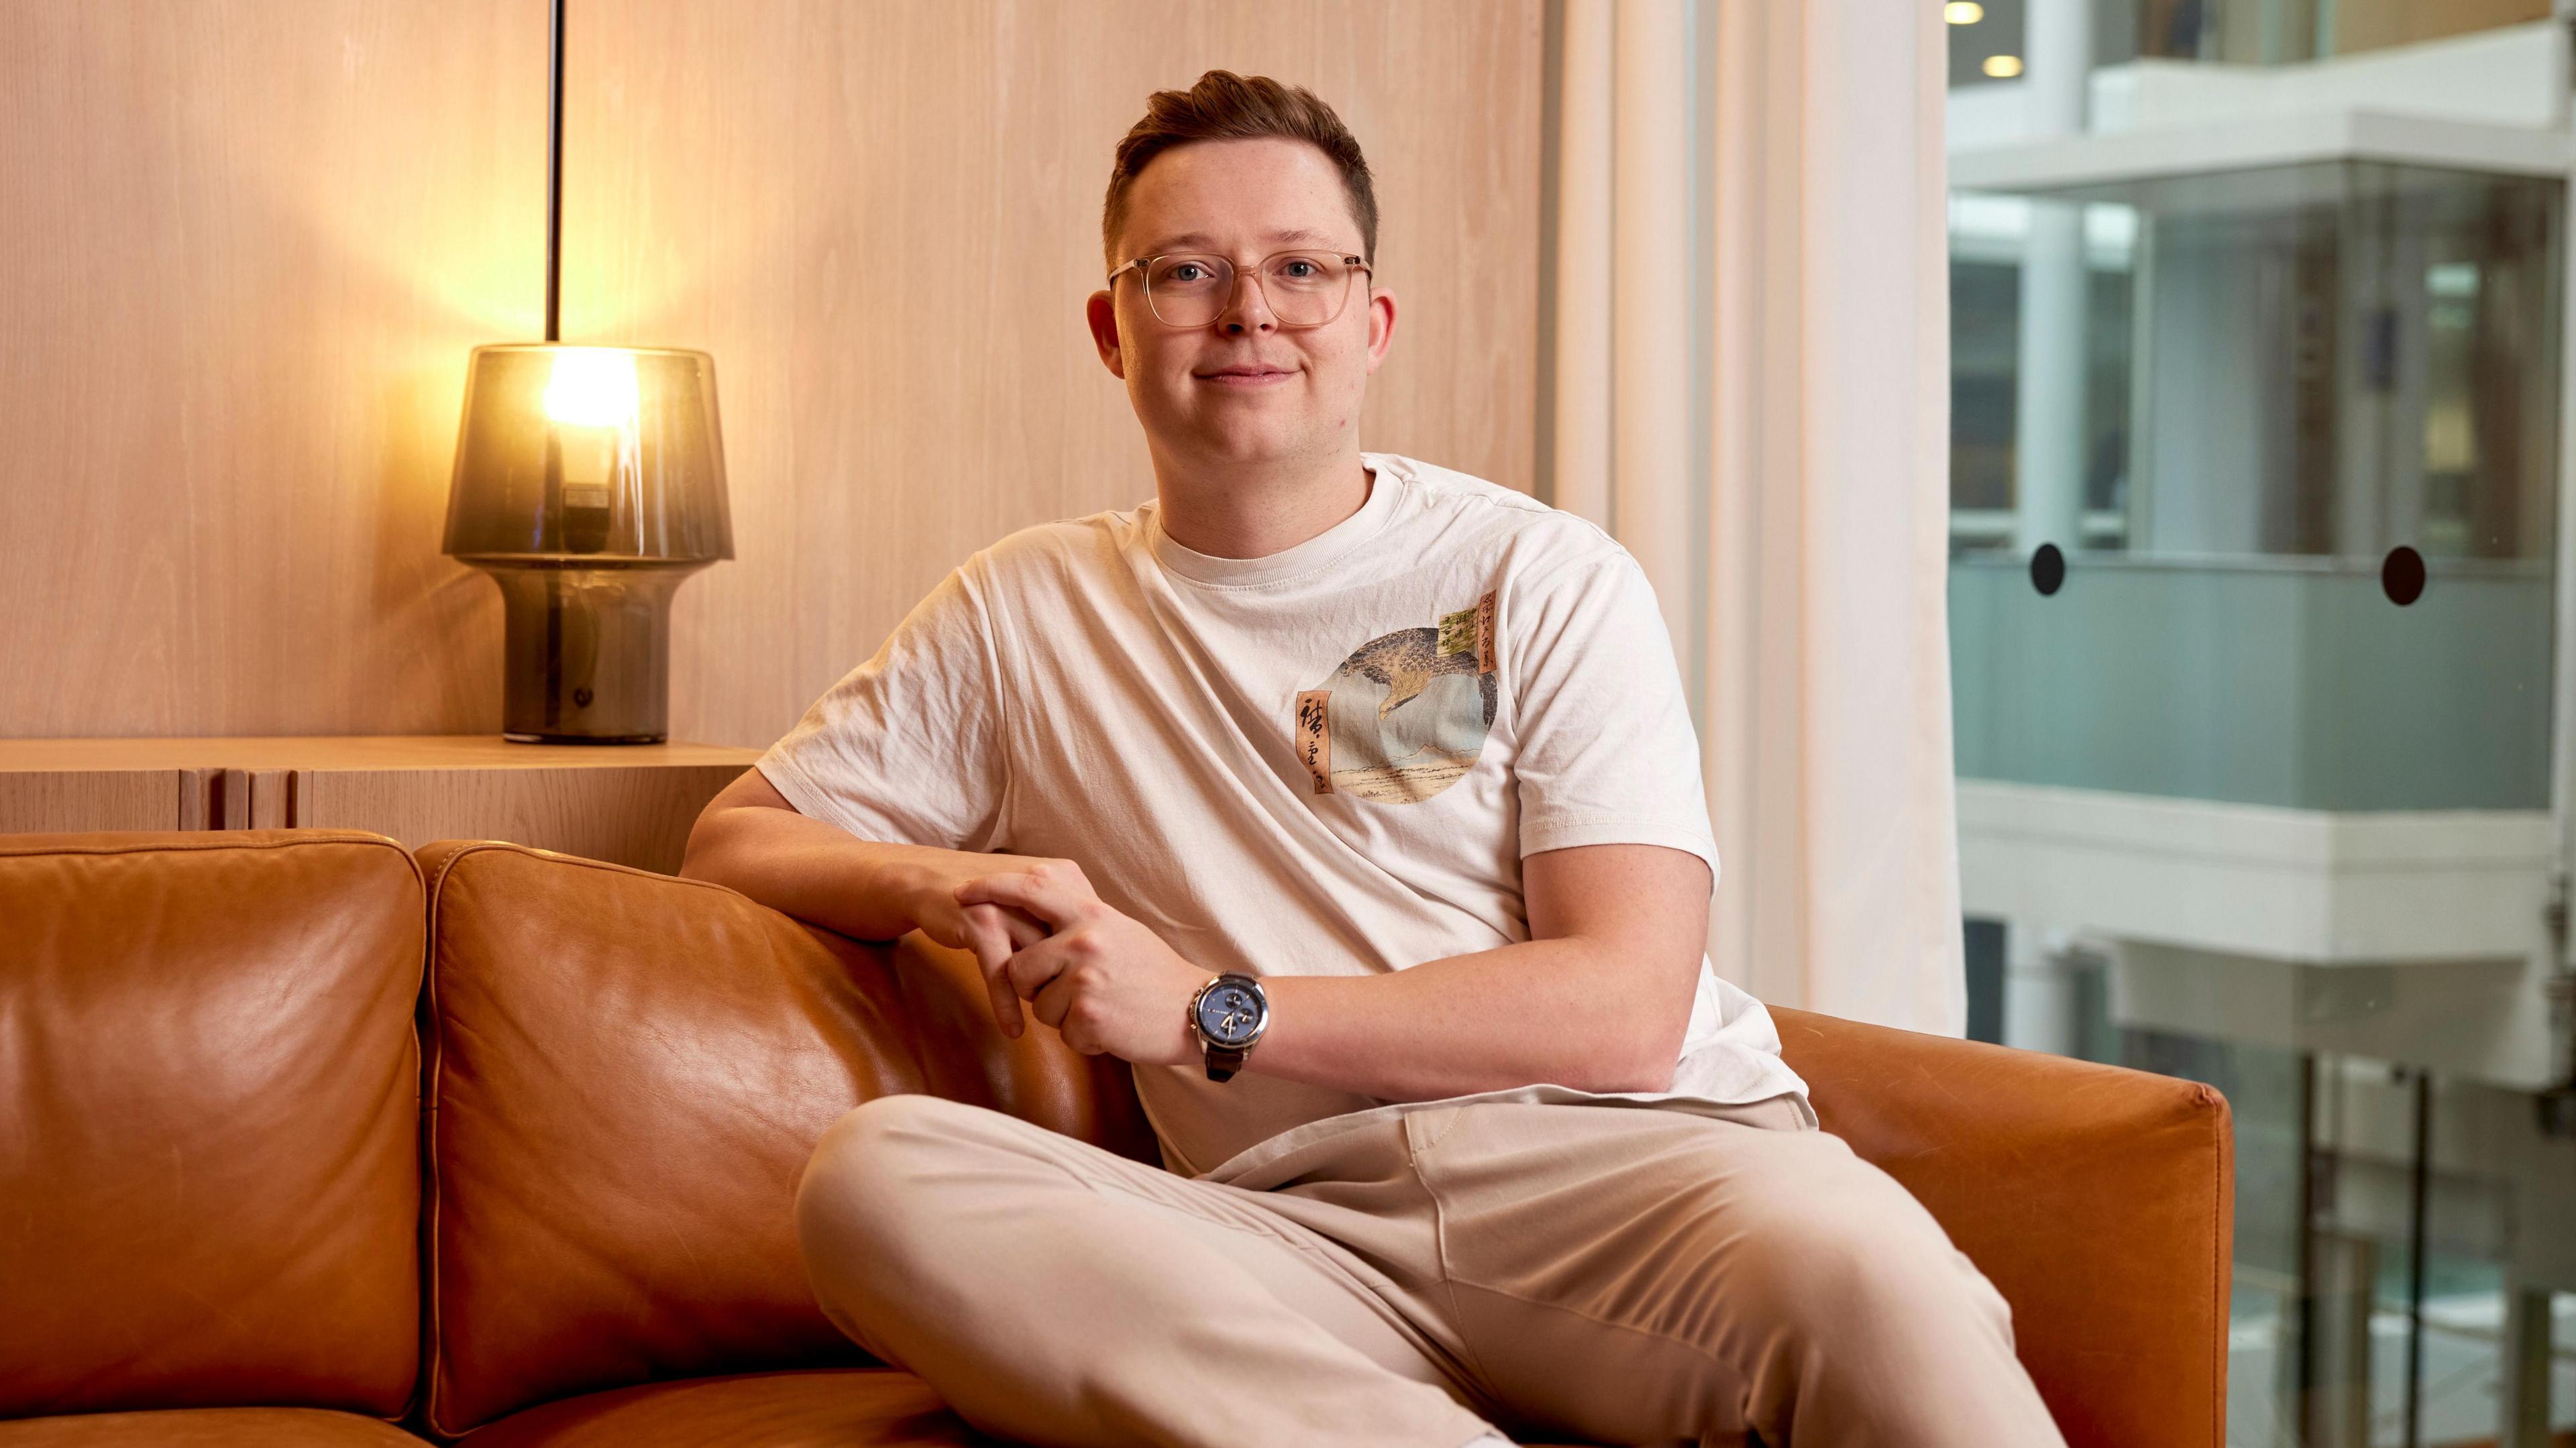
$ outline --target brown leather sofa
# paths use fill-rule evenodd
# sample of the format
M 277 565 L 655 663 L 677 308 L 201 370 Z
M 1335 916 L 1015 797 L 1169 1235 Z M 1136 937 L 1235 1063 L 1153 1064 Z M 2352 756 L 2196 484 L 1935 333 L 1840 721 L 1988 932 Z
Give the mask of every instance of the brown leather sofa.
M 865 945 L 812 930 L 722 888 L 500 844 L 438 844 L 414 857 L 382 837 L 320 830 L 0 838 L 0 1445 L 416 1445 L 425 1436 L 489 1447 L 983 1443 L 910 1375 L 869 1363 L 813 1307 L 791 1236 L 790 1191 L 812 1143 L 841 1112 L 879 1093 L 927 1091 L 989 1105 L 1150 1160 L 1150 1137 L 1118 1064 L 1075 1054 L 1042 1029 L 1015 1043 L 993 1031 L 969 958 L 920 941 Z M 1916 1191 L 2013 1304 L 2019 1349 L 2073 1445 L 2220 1444 L 2232 1193 L 2227 1106 L 2199 1084 L 1781 1010 L 1782 1033 L 1826 1123 Z

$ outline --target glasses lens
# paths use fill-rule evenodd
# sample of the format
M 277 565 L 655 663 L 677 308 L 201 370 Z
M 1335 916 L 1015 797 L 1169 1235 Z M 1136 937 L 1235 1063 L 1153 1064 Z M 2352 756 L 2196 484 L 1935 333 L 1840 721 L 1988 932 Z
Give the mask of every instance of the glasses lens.
M 1283 324 L 1291 326 L 1314 326 L 1329 321 L 1336 315 L 1347 292 L 1350 270 L 1337 255 L 1285 252 L 1266 261 L 1262 279 L 1266 299 Z
M 1223 258 L 1192 255 L 1174 255 L 1154 259 L 1146 269 L 1147 297 L 1156 316 L 1166 324 L 1183 328 L 1211 324 L 1226 305 L 1233 289 L 1233 266 Z

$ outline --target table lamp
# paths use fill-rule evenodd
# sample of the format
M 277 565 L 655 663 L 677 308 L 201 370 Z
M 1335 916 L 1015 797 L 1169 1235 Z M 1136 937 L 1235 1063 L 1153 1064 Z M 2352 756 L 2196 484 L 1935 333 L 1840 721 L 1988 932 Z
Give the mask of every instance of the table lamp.
M 733 553 L 711 356 L 689 350 L 567 346 L 552 343 L 483 345 L 472 350 L 443 551 L 492 575 L 504 597 L 504 738 L 522 743 L 660 743 L 667 737 L 670 603 L 687 575 Z
M 650 744 L 667 739 L 670 602 L 687 574 L 733 555 L 712 356 L 682 349 L 562 345 L 559 340 L 564 0 L 553 0 L 551 50 L 548 245 L 545 342 L 485 345 L 471 351 L 442 551 L 492 575 L 505 599 L 503 738 L 530 744 Z

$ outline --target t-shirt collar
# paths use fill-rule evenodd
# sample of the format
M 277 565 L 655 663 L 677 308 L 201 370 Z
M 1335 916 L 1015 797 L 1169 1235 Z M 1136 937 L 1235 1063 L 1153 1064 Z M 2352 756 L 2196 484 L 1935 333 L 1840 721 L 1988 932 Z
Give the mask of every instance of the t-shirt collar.
M 1161 529 L 1159 504 L 1148 510 L 1147 536 L 1154 555 L 1169 572 L 1203 583 L 1225 586 L 1246 586 L 1278 581 L 1328 566 L 1376 535 L 1391 518 L 1401 480 L 1392 455 L 1364 452 L 1359 456 L 1372 475 L 1369 496 L 1358 511 L 1318 535 L 1279 552 L 1252 558 L 1229 558 L 1201 553 L 1175 542 Z

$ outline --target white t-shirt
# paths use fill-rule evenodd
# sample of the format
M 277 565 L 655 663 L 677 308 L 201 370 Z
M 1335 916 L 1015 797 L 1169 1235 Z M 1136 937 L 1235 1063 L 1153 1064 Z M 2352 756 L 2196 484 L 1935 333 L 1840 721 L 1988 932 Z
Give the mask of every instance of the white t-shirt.
M 1718 864 L 1676 659 L 1649 584 L 1631 554 L 1594 524 L 1489 482 L 1394 454 L 1363 453 L 1374 480 L 1362 508 L 1316 537 L 1270 556 L 1232 560 L 1188 550 L 1161 532 L 1157 502 L 1022 529 L 966 559 L 762 757 L 758 768 L 796 809 L 866 839 L 1076 860 L 1104 902 L 1144 924 L 1197 966 L 1260 976 L 1378 973 L 1527 940 L 1521 857 L 1550 849 L 1623 841 L 1670 846 Z M 1386 1104 L 1249 1070 L 1220 1085 L 1195 1065 L 1135 1067 L 1138 1091 L 1172 1169 L 1199 1175 L 1292 1128 Z M 1655 1104 L 1743 1104 L 1788 1094 L 1813 1121 L 1762 1005 L 1715 974 L 1706 960 L 1672 1090 L 1617 1098 Z M 1588 1095 L 1549 1086 L 1543 1100 Z

